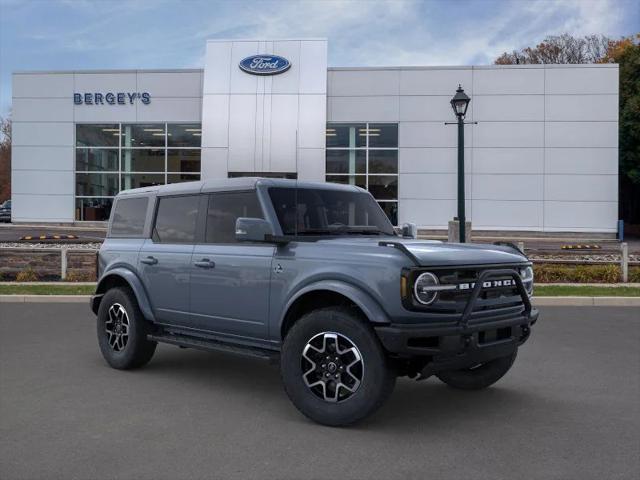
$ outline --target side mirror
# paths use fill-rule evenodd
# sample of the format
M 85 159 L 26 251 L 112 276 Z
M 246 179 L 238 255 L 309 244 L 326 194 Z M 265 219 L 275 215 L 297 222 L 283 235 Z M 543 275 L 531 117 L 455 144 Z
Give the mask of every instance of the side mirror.
M 236 221 L 235 234 L 237 241 L 259 242 L 266 242 L 265 236 L 273 234 L 272 228 L 269 222 L 263 219 L 240 217 Z
M 413 223 L 405 223 L 402 227 L 402 236 L 405 238 L 413 238 L 413 239 L 417 238 L 417 225 Z

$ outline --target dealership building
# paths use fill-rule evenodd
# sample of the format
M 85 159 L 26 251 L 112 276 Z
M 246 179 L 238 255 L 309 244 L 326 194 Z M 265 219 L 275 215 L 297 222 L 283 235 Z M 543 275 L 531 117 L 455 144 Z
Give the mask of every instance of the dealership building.
M 466 210 L 475 230 L 616 233 L 618 216 L 618 65 L 536 65 L 433 67 L 328 67 L 326 39 L 296 40 L 208 40 L 203 69 L 17 72 L 13 74 L 12 209 L 13 222 L 93 222 L 107 219 L 114 196 L 121 190 L 149 185 L 238 176 L 268 176 L 354 184 L 368 189 L 395 223 L 413 222 L 424 228 L 443 229 L 456 213 L 457 171 L 457 130 L 450 100 L 460 83 L 471 99 L 465 125 Z

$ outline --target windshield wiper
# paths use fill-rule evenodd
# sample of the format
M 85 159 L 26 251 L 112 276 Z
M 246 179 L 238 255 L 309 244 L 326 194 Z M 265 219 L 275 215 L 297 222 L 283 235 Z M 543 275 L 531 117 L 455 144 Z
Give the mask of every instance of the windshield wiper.
M 336 227 L 308 229 L 297 231 L 298 235 L 321 235 L 342 234 L 346 235 L 351 234 L 366 234 L 379 235 L 385 233 L 374 226 L 354 226 L 342 225 Z

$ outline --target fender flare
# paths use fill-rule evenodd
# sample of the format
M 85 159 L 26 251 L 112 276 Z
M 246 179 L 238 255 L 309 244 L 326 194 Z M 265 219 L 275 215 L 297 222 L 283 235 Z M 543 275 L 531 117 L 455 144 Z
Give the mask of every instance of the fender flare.
M 108 279 L 115 277 L 119 277 L 126 282 L 133 292 L 136 298 L 139 307 L 144 317 L 151 322 L 155 321 L 155 319 L 148 296 L 141 281 L 137 275 L 129 269 L 121 267 L 117 267 L 106 272 L 101 279 L 100 279 L 96 288 L 96 295 L 102 296 L 104 293 L 104 286 Z
M 390 324 L 389 317 L 376 300 L 371 295 L 359 288 L 347 282 L 338 280 L 320 280 L 305 286 L 294 293 L 287 302 L 280 317 L 278 328 L 281 329 L 284 321 L 292 305 L 300 298 L 309 292 L 325 290 L 334 292 L 346 297 L 359 307 L 370 322 L 377 324 Z

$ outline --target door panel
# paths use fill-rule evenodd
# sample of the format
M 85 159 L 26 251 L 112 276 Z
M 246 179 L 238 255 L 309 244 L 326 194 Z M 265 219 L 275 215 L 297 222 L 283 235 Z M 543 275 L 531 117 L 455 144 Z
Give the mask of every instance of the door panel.
M 189 311 L 189 278 L 193 245 L 181 244 L 170 244 L 154 243 L 151 239 L 147 239 L 139 255 L 138 262 L 138 270 L 141 274 L 143 282 L 146 288 L 157 322 L 168 323 L 182 325 L 188 323 Z
M 191 327 L 226 334 L 260 338 L 266 338 L 268 331 L 268 314 L 271 267 L 274 250 L 273 245 L 255 245 L 229 244 L 227 245 L 196 245 L 192 256 L 191 279 Z M 202 266 L 196 266 L 195 262 L 204 262 Z

